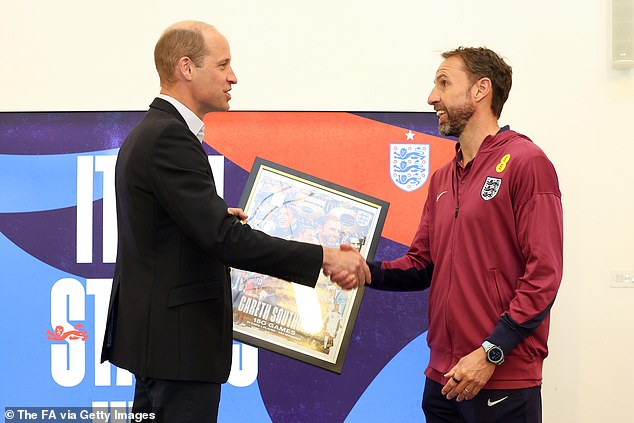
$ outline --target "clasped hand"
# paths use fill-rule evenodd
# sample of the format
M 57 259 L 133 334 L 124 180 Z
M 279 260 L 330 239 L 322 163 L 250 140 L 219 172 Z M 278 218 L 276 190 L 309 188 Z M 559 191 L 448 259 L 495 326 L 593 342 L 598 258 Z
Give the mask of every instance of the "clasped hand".
M 339 249 L 333 248 L 323 247 L 324 254 L 322 267 L 325 275 L 330 277 L 331 281 L 337 284 L 343 289 L 348 290 L 363 286 L 366 283 L 371 283 L 371 277 L 369 268 L 365 260 L 358 251 L 348 244 L 342 244 Z M 228 208 L 227 212 L 243 221 L 247 221 L 248 215 L 240 208 Z
M 461 358 L 455 366 L 448 372 L 444 376 L 449 379 L 443 387 L 441 392 L 450 400 L 454 398 L 459 402 L 472 399 L 478 394 L 494 373 L 496 366 L 486 360 L 486 354 L 481 347 Z
M 322 267 L 325 275 L 330 277 L 331 281 L 337 284 L 343 289 L 348 290 L 363 286 L 366 283 L 371 283 L 371 276 L 369 268 L 365 260 L 358 251 L 348 244 L 342 244 L 339 249 L 324 247 L 324 259 Z

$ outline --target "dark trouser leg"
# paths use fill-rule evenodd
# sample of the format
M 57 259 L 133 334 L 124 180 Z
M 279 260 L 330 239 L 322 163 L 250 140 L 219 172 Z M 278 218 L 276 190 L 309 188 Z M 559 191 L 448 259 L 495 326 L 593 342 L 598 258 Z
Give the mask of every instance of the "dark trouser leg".
M 469 412 L 473 418 L 473 423 L 495 423 L 499 422 L 510 423 L 542 423 L 542 415 L 541 387 L 537 386 L 532 388 L 505 390 L 483 390 L 472 400 L 460 403 L 459 408 Z
M 457 409 L 455 400 L 449 400 L 441 393 L 442 385 L 432 380 L 427 378 L 425 384 L 422 405 L 423 410 L 427 423 L 466 423 Z
M 541 386 L 523 389 L 503 390 L 483 390 L 472 400 L 458 402 L 454 399 L 449 401 L 440 393 L 443 386 L 427 378 L 422 403 L 427 423 L 542 423 Z
M 177 422 L 190 423 L 216 422 L 220 397 L 221 385 L 216 383 L 164 380 L 137 376 L 134 401 L 132 413 L 155 413 L 162 419 L 148 420 L 154 422 Z

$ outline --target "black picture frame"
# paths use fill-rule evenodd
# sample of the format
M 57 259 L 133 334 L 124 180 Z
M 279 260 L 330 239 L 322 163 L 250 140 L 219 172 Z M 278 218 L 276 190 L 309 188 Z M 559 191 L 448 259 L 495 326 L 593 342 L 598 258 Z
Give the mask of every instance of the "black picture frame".
M 364 287 L 345 292 L 322 273 L 314 289 L 268 276 L 232 268 L 233 333 L 236 340 L 272 351 L 341 374 L 350 339 L 363 295 Z M 368 261 L 374 258 L 389 206 L 387 202 L 258 157 L 254 163 L 239 204 L 249 216 L 248 223 L 254 228 L 278 237 L 335 247 L 345 242 L 356 248 Z

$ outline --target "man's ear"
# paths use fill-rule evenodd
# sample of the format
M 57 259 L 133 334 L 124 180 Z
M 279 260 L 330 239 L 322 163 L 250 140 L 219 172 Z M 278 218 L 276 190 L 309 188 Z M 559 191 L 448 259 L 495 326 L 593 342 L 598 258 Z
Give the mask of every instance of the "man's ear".
M 180 58 L 176 65 L 175 74 L 178 79 L 186 81 L 192 81 L 192 71 L 194 64 L 189 57 L 183 56 L 185 57 Z
M 484 77 L 479 79 L 474 85 L 475 90 L 476 88 L 475 97 L 475 101 L 480 101 L 490 95 L 492 91 L 492 81 L 488 78 Z

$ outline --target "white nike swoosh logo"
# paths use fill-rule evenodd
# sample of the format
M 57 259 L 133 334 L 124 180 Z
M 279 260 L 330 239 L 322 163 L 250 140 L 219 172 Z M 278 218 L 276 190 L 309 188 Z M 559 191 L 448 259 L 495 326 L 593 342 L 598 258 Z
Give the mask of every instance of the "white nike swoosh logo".
M 438 201 L 442 195 L 446 194 L 448 192 L 446 191 L 442 191 L 444 192 L 439 193 L 436 198 L 436 201 Z
M 495 401 L 491 401 L 490 397 L 487 402 L 487 405 L 490 407 L 494 406 L 499 403 L 507 399 L 509 397 L 507 396 L 504 397 L 500 399 Z

